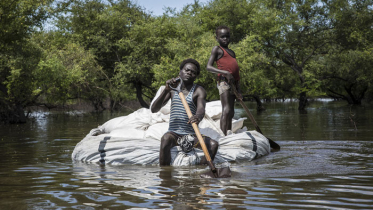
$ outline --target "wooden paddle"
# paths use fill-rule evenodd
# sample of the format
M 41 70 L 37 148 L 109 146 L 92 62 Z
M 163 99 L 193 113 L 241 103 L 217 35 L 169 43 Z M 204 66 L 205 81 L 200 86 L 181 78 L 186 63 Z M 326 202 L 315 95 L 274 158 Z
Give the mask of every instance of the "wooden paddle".
M 231 171 L 229 167 L 216 168 L 212 160 L 205 143 L 203 138 L 196 123 L 192 123 L 192 126 L 198 139 L 203 151 L 206 158 L 208 164 L 211 170 L 210 172 L 203 174 L 203 177 L 222 178 L 232 177 L 231 176 Z M 182 81 L 180 78 L 180 82 L 176 89 L 170 86 L 172 90 L 176 91 L 181 99 L 183 105 L 189 118 L 191 118 L 193 115 L 186 100 L 184 95 L 181 90 Z
M 230 82 L 230 85 L 233 91 L 236 96 L 236 97 L 240 102 L 240 103 L 245 110 L 251 121 L 254 125 L 256 130 L 257 131 L 262 134 L 263 134 L 261 130 L 258 125 L 253 116 L 247 107 L 244 103 L 242 99 L 242 98 L 239 97 L 238 92 L 233 82 Z M 273 152 L 279 151 L 280 150 L 280 146 L 275 142 L 271 139 L 267 137 L 266 137 L 269 141 L 270 147 L 271 147 Z

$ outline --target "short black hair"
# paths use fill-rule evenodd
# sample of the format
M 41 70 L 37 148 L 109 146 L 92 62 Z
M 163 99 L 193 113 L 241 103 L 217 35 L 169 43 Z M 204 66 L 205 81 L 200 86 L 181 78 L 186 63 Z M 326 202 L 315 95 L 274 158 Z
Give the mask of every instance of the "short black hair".
M 222 25 L 220 26 L 218 26 L 215 31 L 216 37 L 218 35 L 218 31 L 222 29 L 226 29 L 230 34 L 230 28 L 228 26 Z
M 197 73 L 199 76 L 200 72 L 200 66 L 199 62 L 194 59 L 190 58 L 183 60 L 181 64 L 180 65 L 180 70 L 182 70 L 185 65 L 185 64 L 190 63 L 194 64 L 197 68 Z

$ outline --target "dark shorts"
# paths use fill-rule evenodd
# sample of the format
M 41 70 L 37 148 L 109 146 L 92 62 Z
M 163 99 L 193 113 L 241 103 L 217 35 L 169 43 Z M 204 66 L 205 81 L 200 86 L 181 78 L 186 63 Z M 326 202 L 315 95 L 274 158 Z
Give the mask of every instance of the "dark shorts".
M 228 92 L 232 95 L 235 95 L 233 90 L 231 88 L 229 84 L 227 79 L 224 77 L 219 77 L 217 81 L 217 87 L 219 91 L 219 95 L 220 95 L 226 92 L 226 91 L 230 91 Z
M 231 89 L 230 85 L 225 81 L 223 80 L 217 82 L 217 87 L 219 91 L 219 95 L 220 95 L 226 92 L 227 91 L 231 92 L 229 93 L 233 95 L 234 93 Z
M 184 135 L 178 134 L 174 132 L 170 131 L 166 132 L 170 134 L 173 136 L 174 136 L 175 143 L 178 147 L 179 146 L 178 141 L 178 139 L 184 136 L 186 135 Z M 196 135 L 194 133 L 193 135 L 195 138 L 193 147 L 195 148 L 199 146 L 200 144 L 198 139 Z M 211 140 L 211 138 L 207 136 L 202 135 L 202 136 L 206 143 L 206 140 Z

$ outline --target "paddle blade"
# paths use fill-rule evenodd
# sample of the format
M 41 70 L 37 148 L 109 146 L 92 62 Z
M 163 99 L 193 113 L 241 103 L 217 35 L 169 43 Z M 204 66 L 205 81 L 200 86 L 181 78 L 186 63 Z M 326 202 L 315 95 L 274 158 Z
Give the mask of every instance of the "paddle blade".
M 271 148 L 271 152 L 275 152 L 280 151 L 281 148 L 280 145 L 279 145 L 271 139 L 267 137 L 267 138 L 269 141 L 270 146 Z
M 216 168 L 216 170 L 212 171 L 214 170 L 209 170 L 209 171 L 200 175 L 201 178 L 227 178 L 231 177 L 231 171 L 229 167 L 223 167 L 221 168 Z

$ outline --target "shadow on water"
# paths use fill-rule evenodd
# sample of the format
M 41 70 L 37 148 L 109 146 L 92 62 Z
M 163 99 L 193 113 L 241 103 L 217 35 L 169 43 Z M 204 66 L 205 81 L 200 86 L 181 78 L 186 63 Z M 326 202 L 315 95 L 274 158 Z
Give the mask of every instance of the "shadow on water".
M 71 115 L 46 114 L 33 122 L 22 125 L 6 125 L 1 127 L 0 134 L 1 138 L 0 151 L 2 158 L 0 165 L 0 209 L 182 209 L 369 209 L 373 209 L 373 144 L 371 140 L 373 117 L 373 109 L 369 107 L 349 107 L 341 103 L 327 102 L 312 103 L 305 114 L 299 114 L 296 103 L 274 103 L 266 104 L 267 110 L 260 114 L 252 112 L 264 134 L 270 137 L 282 146 L 280 151 L 250 162 L 239 162 L 231 165 L 232 177 L 223 179 L 207 179 L 199 177 L 199 173 L 207 168 L 202 166 L 181 168 L 150 166 L 117 166 L 80 163 L 71 161 L 71 154 L 76 144 L 92 129 L 112 118 L 124 113 L 95 115 L 91 114 Z M 237 107 L 236 117 L 245 117 L 245 112 Z M 244 124 L 252 131 L 252 124 L 247 120 Z M 248 102 L 249 108 L 256 106 Z

